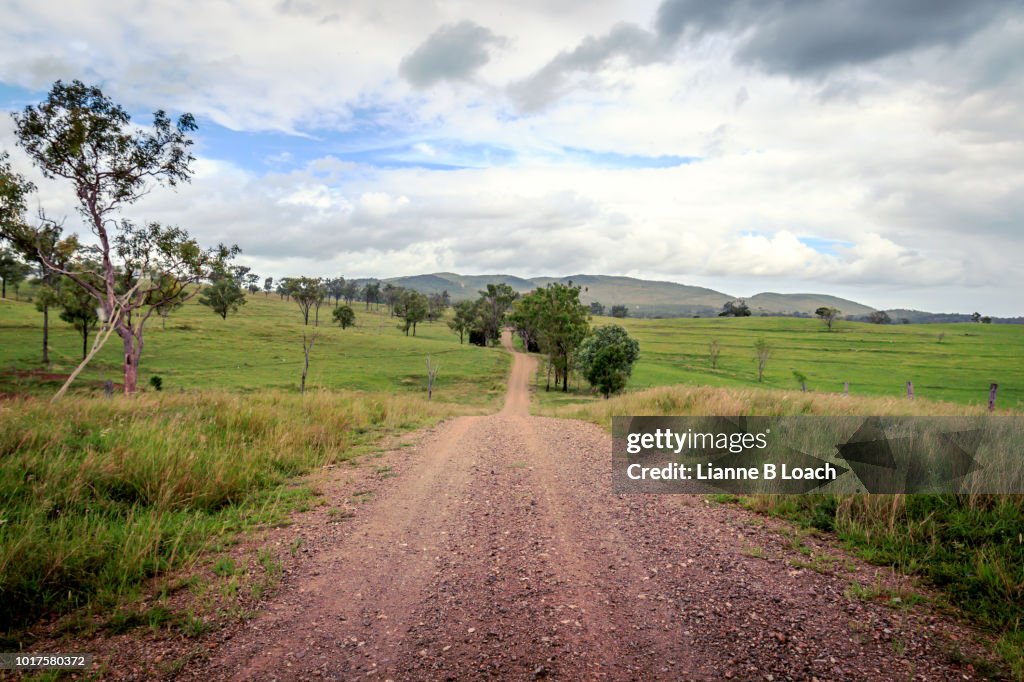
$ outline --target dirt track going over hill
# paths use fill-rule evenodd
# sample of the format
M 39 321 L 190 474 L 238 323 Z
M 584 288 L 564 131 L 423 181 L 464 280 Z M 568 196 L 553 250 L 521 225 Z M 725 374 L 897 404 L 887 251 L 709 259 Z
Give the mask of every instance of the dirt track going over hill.
M 937 616 L 898 610 L 843 595 L 852 579 L 869 584 L 889 580 L 816 539 L 796 540 L 750 513 L 692 496 L 616 496 L 611 492 L 609 435 L 591 424 L 528 416 L 529 385 L 535 360 L 516 353 L 504 409 L 498 415 L 450 420 L 403 453 L 411 462 L 367 503 L 338 540 L 312 554 L 259 615 L 177 674 L 184 679 L 558 680 L 797 679 L 971 679 L 973 670 L 948 663 L 948 638 L 964 640 L 965 630 Z M 838 558 L 822 573 L 800 565 L 800 561 L 825 553 Z

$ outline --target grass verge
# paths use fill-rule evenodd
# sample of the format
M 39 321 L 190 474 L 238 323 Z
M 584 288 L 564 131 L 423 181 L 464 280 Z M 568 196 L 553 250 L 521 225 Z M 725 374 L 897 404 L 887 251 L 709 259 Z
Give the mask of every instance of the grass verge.
M 315 392 L 302 396 L 278 390 L 245 395 L 215 392 L 146 395 L 131 399 L 74 398 L 53 405 L 34 399 L 0 402 L 0 626 L 7 649 L 17 648 L 23 628 L 42 617 L 85 608 L 113 609 L 148 578 L 186 565 L 237 531 L 279 521 L 283 512 L 308 498 L 308 489 L 287 482 L 322 465 L 344 460 L 383 435 L 432 423 L 467 408 L 406 396 L 344 392 Z

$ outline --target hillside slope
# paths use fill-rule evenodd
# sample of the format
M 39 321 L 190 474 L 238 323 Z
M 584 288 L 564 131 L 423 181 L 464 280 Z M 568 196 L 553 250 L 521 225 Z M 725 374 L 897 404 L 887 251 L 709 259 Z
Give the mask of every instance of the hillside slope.
M 521 293 L 555 282 L 576 284 L 585 287 L 580 298 L 584 303 L 599 302 L 609 308 L 614 305 L 626 305 L 633 317 L 680 317 L 699 316 L 706 317 L 716 315 L 727 301 L 735 300 L 737 296 L 702 287 L 687 285 L 669 281 L 657 281 L 621 276 L 579 274 L 562 277 L 538 277 L 527 279 L 505 274 L 485 275 L 465 275 L 444 272 L 391 278 L 384 281 L 430 294 L 447 291 L 454 301 L 476 298 L 478 291 L 490 284 L 504 283 Z M 840 309 L 844 315 L 866 315 L 874 309 L 853 301 L 823 294 L 804 293 L 790 294 L 765 292 L 746 299 L 755 314 L 791 314 L 795 312 L 811 314 L 819 307 L 826 306 Z

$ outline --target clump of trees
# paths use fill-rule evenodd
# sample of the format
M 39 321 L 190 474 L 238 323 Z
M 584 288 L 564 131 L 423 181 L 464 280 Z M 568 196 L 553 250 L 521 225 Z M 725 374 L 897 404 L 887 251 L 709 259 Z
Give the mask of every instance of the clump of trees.
M 627 305 L 613 305 L 610 310 L 611 317 L 616 318 L 627 318 L 629 313 Z
M 751 311 L 749 307 L 743 299 L 739 299 L 735 301 L 729 301 L 724 304 L 722 311 L 718 313 L 718 317 L 747 317 L 752 315 Z
M 568 377 L 574 366 L 578 349 L 589 332 L 590 320 L 589 309 L 579 301 L 581 287 L 570 284 L 552 283 L 527 294 L 517 301 L 508 319 L 528 347 L 533 343 L 548 357 L 548 366 L 546 390 L 550 390 L 553 371 L 556 388 L 561 381 L 563 391 L 568 391 Z
M 133 124 L 127 112 L 96 88 L 77 81 L 55 83 L 44 101 L 13 115 L 16 141 L 47 179 L 67 182 L 74 190 L 80 214 L 96 238 L 97 246 L 83 246 L 74 235 L 54 241 L 51 237 L 59 232 L 59 224 L 41 213 L 37 224 L 31 225 L 25 216 L 26 199 L 36 188 L 5 163 L 0 163 L 0 236 L 28 259 L 40 262 L 45 269 L 67 277 L 93 297 L 109 330 L 122 338 L 125 394 L 134 394 L 137 388 L 138 367 L 144 345 L 144 328 L 149 319 L 170 301 L 184 301 L 198 293 L 197 284 L 224 270 L 240 249 L 222 245 L 204 250 L 184 229 L 152 222 L 138 225 L 120 214 L 156 186 L 174 186 L 191 180 L 190 133 L 197 128 L 193 117 L 186 113 L 173 122 L 161 111 L 156 112 L 148 129 Z
M 890 316 L 884 311 L 873 311 L 868 316 L 868 321 L 873 324 L 890 324 L 891 322 Z
M 595 328 L 591 334 L 581 343 L 577 358 L 578 368 L 589 383 L 607 399 L 612 394 L 621 391 L 625 386 L 631 374 L 632 368 L 639 357 L 639 343 L 628 335 L 627 331 L 619 325 L 608 325 Z

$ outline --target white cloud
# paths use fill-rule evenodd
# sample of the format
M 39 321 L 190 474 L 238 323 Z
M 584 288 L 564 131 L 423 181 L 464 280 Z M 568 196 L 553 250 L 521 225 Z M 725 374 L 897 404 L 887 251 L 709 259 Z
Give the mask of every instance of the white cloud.
M 1024 289 L 1024 271 L 1014 259 L 1024 248 L 1024 143 L 1018 130 L 1024 106 L 1021 16 L 946 40 L 943 26 L 930 23 L 928 35 L 898 51 L 890 35 L 861 62 L 842 56 L 843 68 L 806 77 L 791 54 L 737 59 L 745 37 L 717 32 L 655 48 L 657 3 L 444 3 L 294 0 L 246 3 L 244 12 L 229 4 L 138 6 L 125 0 L 66 6 L 17 0 L 0 11 L 0 82 L 44 89 L 54 78 L 85 78 L 135 109 L 189 110 L 234 130 L 304 131 L 316 127 L 358 132 L 368 108 L 377 120 L 410 133 L 398 142 L 424 160 L 451 159 L 446 141 L 511 150 L 515 158 L 500 165 L 455 171 L 370 167 L 324 155 L 299 167 L 289 150 L 266 154 L 259 170 L 219 160 L 216 145 L 200 145 L 194 182 L 176 192 L 157 190 L 131 212 L 180 224 L 208 240 L 238 242 L 248 262 L 270 274 L 394 275 L 443 269 L 524 274 L 617 273 L 678 279 L 744 295 L 759 289 L 840 291 L 878 305 L 999 307 L 999 312 L 1024 314 L 1015 292 Z M 479 51 L 467 64 L 431 63 L 440 80 L 469 80 L 467 87 L 412 87 L 399 74 L 400 64 L 443 26 L 463 26 Z M 509 84 L 527 82 L 548 106 L 536 115 L 521 116 L 507 95 Z M 64 187 L 40 181 L 40 202 L 75 223 L 73 198 Z M 626 157 L 699 156 L 698 162 L 673 168 L 612 168 Z M 804 236 L 852 245 L 820 254 Z M 13 148 L 8 121 L 1 123 L 0 148 Z

